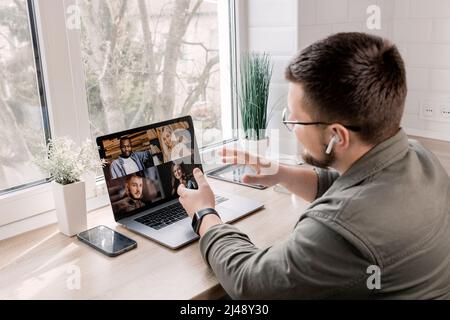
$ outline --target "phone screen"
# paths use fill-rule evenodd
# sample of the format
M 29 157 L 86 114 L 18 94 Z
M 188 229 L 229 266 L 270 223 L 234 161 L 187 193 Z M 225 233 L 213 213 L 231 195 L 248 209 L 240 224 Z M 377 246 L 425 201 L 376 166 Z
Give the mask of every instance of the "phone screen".
M 135 247 L 138 244 L 133 240 L 105 226 L 98 226 L 96 227 L 78 234 L 78 238 L 83 241 L 105 253 L 108 255 L 117 255 Z

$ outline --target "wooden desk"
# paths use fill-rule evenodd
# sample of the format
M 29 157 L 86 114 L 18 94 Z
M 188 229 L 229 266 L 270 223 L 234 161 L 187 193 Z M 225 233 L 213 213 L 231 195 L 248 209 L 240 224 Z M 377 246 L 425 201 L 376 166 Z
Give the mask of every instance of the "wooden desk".
M 197 241 L 177 250 L 171 250 L 126 229 L 116 224 L 109 206 L 88 214 L 88 228 L 104 224 L 136 240 L 139 244 L 136 249 L 114 258 L 108 257 L 82 243 L 74 237 L 69 238 L 58 232 L 57 225 L 47 226 L 0 242 L 0 299 L 214 299 L 219 298 L 225 294 L 212 271 L 205 264 L 200 254 Z M 297 197 L 277 192 L 270 188 L 263 191 L 216 180 L 209 178 L 210 183 L 214 191 L 232 192 L 263 201 L 265 208 L 233 223 L 249 236 L 256 245 L 262 248 L 281 240 L 292 231 L 307 203 Z M 79 289 L 67 286 L 74 283 L 73 276 L 78 268 L 81 278 Z

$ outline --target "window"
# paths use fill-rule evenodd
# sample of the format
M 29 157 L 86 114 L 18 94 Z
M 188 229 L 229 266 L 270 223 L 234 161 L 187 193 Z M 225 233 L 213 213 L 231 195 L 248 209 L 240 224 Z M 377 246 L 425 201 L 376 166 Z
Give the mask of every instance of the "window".
M 190 114 L 193 118 L 196 127 L 199 146 L 206 146 L 232 138 L 231 116 L 224 115 L 224 111 L 230 113 L 232 106 L 222 101 L 221 86 L 228 85 L 220 82 L 227 78 L 221 77 L 221 59 L 226 59 L 227 55 L 219 55 L 220 42 L 229 41 L 229 29 L 226 35 L 219 33 L 219 1 L 185 0 L 125 0 L 115 1 L 93 0 L 79 0 L 82 20 L 82 55 L 86 78 L 86 85 L 91 131 L 93 137 L 113 132 L 141 126 L 171 118 Z
M 29 163 L 38 145 L 50 137 L 50 127 L 53 136 L 67 136 L 77 142 L 115 131 L 135 127 L 186 114 L 192 115 L 199 145 L 204 147 L 234 139 L 237 125 L 237 106 L 231 89 L 235 73 L 235 1 L 193 0 L 72 0 L 59 1 L 32 0 L 1 0 L 0 6 L 0 134 L 3 139 L 0 151 L 0 195 L 0 225 L 0 238 L 18 233 L 16 225 L 20 225 L 23 231 L 54 222 L 52 189 L 46 184 L 33 188 L 24 188 L 47 180 Z M 95 177 L 87 177 L 86 188 L 88 199 L 102 194 L 102 184 L 96 184 Z M 103 204 L 103 197 L 92 200 L 92 207 Z M 22 187 L 23 191 L 4 193 Z
M 2 141 L 0 151 L 0 194 L 41 181 L 45 178 L 30 161 L 38 146 L 44 143 L 49 136 L 48 123 L 43 83 L 41 77 L 41 69 L 35 34 L 34 19 L 30 5 L 26 0 L 1 0 L 0 5 L 0 136 Z

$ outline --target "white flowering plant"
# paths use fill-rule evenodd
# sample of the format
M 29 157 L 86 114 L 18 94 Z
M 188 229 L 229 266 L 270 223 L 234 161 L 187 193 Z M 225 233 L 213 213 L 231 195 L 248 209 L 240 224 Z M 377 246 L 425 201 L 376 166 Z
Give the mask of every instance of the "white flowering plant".
M 81 176 L 88 172 L 94 172 L 101 168 L 105 165 L 105 161 L 99 158 L 98 152 L 98 148 L 89 140 L 84 141 L 81 146 L 77 146 L 72 140 L 66 137 L 59 137 L 50 140 L 48 144 L 42 146 L 38 155 L 32 160 L 36 165 L 54 181 L 60 184 L 65 185 L 81 181 Z

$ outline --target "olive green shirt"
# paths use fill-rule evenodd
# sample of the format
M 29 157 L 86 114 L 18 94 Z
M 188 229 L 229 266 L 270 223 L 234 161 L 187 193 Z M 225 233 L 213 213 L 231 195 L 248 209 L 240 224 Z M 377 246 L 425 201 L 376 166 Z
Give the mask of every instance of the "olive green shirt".
M 311 203 L 299 220 L 291 234 L 282 242 L 265 249 L 256 248 L 247 236 L 235 227 L 227 224 L 211 227 L 200 240 L 200 250 L 205 260 L 211 267 L 225 290 L 232 298 L 245 299 L 450 299 L 450 179 L 436 157 L 417 142 L 408 139 L 402 128 L 396 135 L 373 148 L 341 176 L 332 171 L 316 169 L 318 176 L 318 190 L 316 200 Z

